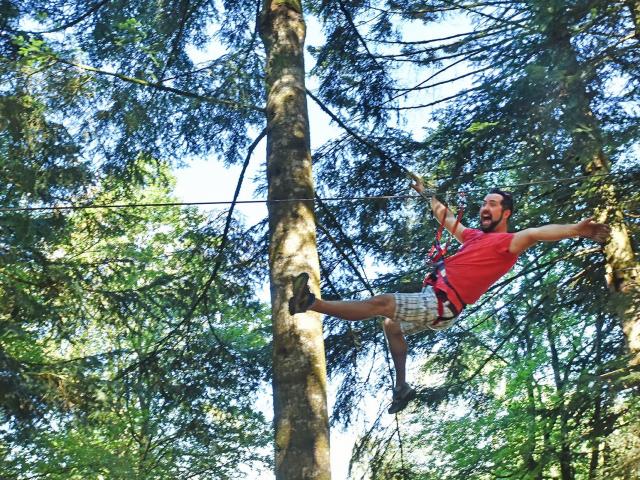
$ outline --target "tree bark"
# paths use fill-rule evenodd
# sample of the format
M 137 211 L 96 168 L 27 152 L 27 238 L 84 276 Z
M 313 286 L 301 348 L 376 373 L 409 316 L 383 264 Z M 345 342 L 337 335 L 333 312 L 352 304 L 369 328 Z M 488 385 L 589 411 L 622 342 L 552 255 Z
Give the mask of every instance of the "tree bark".
M 527 442 L 524 446 L 524 462 L 526 467 L 527 477 L 533 480 L 542 480 L 543 473 L 542 469 L 543 465 L 541 461 L 536 460 L 535 454 L 539 436 L 535 390 L 535 378 L 533 372 L 527 375 L 527 386 L 526 384 L 529 421 L 527 428 Z M 528 325 L 526 324 L 522 341 L 524 350 L 527 355 L 523 358 L 515 358 L 516 362 L 519 363 L 533 356 L 533 337 Z
M 588 476 L 588 480 L 596 480 L 598 475 L 598 469 L 600 454 L 600 449 L 601 437 L 603 436 L 602 425 L 603 389 L 601 383 L 596 383 L 594 387 L 596 389 L 594 409 L 592 420 L 591 443 L 591 450 Z M 596 321 L 596 333 L 594 341 L 595 347 L 595 356 L 594 361 L 597 366 L 601 363 L 603 319 L 600 315 Z
M 300 0 L 264 0 L 259 32 L 266 48 L 267 126 L 267 161 L 269 228 L 269 253 L 273 330 L 273 378 L 276 479 L 330 479 L 328 416 L 326 402 L 326 367 L 320 314 L 310 312 L 292 317 L 288 312 L 288 299 L 291 295 L 291 281 L 299 272 L 309 272 L 311 289 L 318 294 L 319 270 L 313 201 L 289 201 L 293 199 L 313 198 L 309 126 L 305 92 L 304 43 L 306 29 Z M 272 202 L 275 200 L 290 200 L 286 202 Z
M 556 345 L 555 335 L 552 326 L 551 319 L 545 315 L 545 324 L 550 353 L 551 362 L 557 394 L 559 399 L 557 402 L 559 411 L 560 427 L 560 450 L 558 453 L 558 458 L 560 465 L 560 471 L 562 480 L 574 480 L 573 456 L 571 450 L 569 435 L 569 428 L 568 424 L 569 414 L 565 404 L 566 403 L 565 394 L 566 382 L 562 374 L 562 368 Z
M 617 198 L 615 184 L 611 182 L 599 182 L 598 194 L 600 207 L 596 211 L 596 220 L 611 225 L 611 238 L 604 248 L 604 252 L 607 282 L 615 296 L 615 313 L 620 320 L 631 365 L 640 365 L 640 288 L 640 266 L 636 260 L 623 212 Z M 552 63 L 565 66 L 566 70 L 560 95 L 567 98 L 567 105 L 571 105 L 565 113 L 568 125 L 572 130 L 572 141 L 575 152 L 580 152 L 579 156 L 583 169 L 597 181 L 601 175 L 610 173 L 610 162 L 605 152 L 602 131 L 600 124 L 591 106 L 592 96 L 584 81 L 577 55 L 570 41 L 571 35 L 568 26 L 561 21 L 550 27 L 550 46 L 557 49 L 558 58 Z
M 615 297 L 615 312 L 620 320 L 631 365 L 638 365 L 640 361 L 640 311 L 638 307 L 640 268 L 636 261 L 628 229 L 626 225 L 622 209 L 618 203 L 615 185 L 605 181 L 599 191 L 601 205 L 596 211 L 596 220 L 611 225 L 611 239 L 604 247 L 606 280 Z M 600 129 L 594 114 L 589 105 L 588 99 L 584 91 L 573 93 L 582 100 L 583 108 L 582 115 L 583 125 L 589 125 L 592 134 L 588 139 L 585 134 L 575 133 L 574 142 L 581 145 L 581 149 L 587 148 L 591 153 L 584 166 L 587 173 L 593 176 L 610 173 L 610 163 L 604 151 L 602 143 L 598 142 Z
M 635 37 L 640 39 L 640 0 L 629 0 L 625 3 L 627 3 L 635 29 Z

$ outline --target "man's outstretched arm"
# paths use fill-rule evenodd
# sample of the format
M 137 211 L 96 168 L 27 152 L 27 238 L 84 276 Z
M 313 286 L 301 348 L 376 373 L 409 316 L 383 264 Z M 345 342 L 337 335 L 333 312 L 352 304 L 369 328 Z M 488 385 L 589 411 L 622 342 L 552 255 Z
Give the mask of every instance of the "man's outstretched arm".
M 462 233 L 466 228 L 462 223 L 458 223 L 457 228 L 453 231 L 456 224 L 456 218 L 450 210 L 434 196 L 431 196 L 431 207 L 434 215 L 438 222 L 442 223 L 444 217 L 444 227 L 461 243 L 463 242 Z M 410 186 L 420 194 L 424 196 L 425 190 L 423 183 L 419 177 L 415 176 Z
M 515 234 L 510 244 L 509 251 L 515 254 L 519 254 L 539 241 L 556 241 L 569 238 L 580 237 L 589 238 L 600 243 L 604 243 L 609 239 L 610 229 L 609 225 L 594 222 L 592 218 L 588 218 L 575 224 L 561 225 L 552 224 L 523 230 Z

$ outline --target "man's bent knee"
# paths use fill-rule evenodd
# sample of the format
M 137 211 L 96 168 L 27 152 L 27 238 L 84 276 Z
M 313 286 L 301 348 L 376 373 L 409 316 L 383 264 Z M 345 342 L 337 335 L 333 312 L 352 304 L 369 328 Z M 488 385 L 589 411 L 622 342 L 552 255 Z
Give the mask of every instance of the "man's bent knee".
M 387 340 L 391 348 L 393 354 L 406 355 L 407 351 L 407 344 L 404 335 L 400 326 L 397 322 L 392 321 L 391 319 L 387 318 L 384 322 L 383 326 Z
M 368 300 L 382 316 L 389 318 L 393 318 L 395 314 L 395 306 L 396 308 L 395 298 L 393 294 L 384 294 L 375 296 Z
M 383 326 L 384 329 L 387 334 L 399 335 L 403 335 L 403 333 L 400 324 L 392 319 L 392 318 L 387 317 L 384 321 Z

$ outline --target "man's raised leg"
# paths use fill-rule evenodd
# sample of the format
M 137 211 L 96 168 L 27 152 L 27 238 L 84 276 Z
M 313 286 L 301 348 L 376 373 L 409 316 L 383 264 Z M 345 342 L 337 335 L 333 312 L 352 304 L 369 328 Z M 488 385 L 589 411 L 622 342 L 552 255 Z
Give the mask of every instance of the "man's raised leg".
M 309 310 L 350 321 L 363 320 L 378 316 L 386 317 L 383 325 L 385 334 L 391 353 L 396 373 L 396 385 L 393 391 L 393 400 L 388 412 L 394 414 L 405 408 L 409 402 L 416 396 L 416 392 L 406 381 L 406 363 L 408 347 L 399 323 L 392 321 L 395 317 L 396 303 L 395 296 L 391 294 L 378 295 L 366 300 L 328 301 L 316 298 L 310 291 L 307 284 L 309 277 L 305 272 L 294 279 L 293 296 L 289 302 L 289 310 L 292 315 Z
M 393 414 L 397 413 L 404 409 L 411 400 L 415 398 L 416 392 L 406 381 L 406 364 L 408 349 L 407 343 L 399 323 L 392 320 L 395 315 L 396 302 L 394 295 L 386 294 L 373 297 L 363 301 L 324 301 L 316 299 L 309 309 L 318 312 L 348 320 L 360 320 L 376 316 L 382 316 L 386 317 L 383 324 L 384 331 L 391 354 L 396 374 L 395 388 L 393 390 L 393 398 L 388 413 Z
M 317 312 L 351 321 L 363 320 L 377 316 L 381 316 L 391 318 L 395 317 L 395 297 L 391 294 L 383 294 L 364 300 L 338 301 L 328 301 L 316 299 L 307 309 Z

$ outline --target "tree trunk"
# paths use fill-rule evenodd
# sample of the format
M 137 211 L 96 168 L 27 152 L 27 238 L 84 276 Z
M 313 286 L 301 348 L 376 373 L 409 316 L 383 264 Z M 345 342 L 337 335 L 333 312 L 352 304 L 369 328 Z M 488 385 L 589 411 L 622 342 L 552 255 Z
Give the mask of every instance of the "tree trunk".
M 566 381 L 562 374 L 559 356 L 557 351 L 555 335 L 553 331 L 551 319 L 545 315 L 545 323 L 547 338 L 549 343 L 551 363 L 552 367 L 557 394 L 559 399 L 557 403 L 558 404 L 560 424 L 560 450 L 558 453 L 558 457 L 560 464 L 560 471 L 562 480 L 571 480 L 574 478 L 573 459 L 569 436 L 569 428 L 568 424 L 569 414 L 566 407 L 565 392 Z
M 640 266 L 636 260 L 622 209 L 618 202 L 614 182 L 599 182 L 602 186 L 598 187 L 599 207 L 596 211 L 596 220 L 611 225 L 611 238 L 604 248 L 608 284 L 615 295 L 616 314 L 620 320 L 631 365 L 640 365 L 640 315 L 639 298 Z M 559 58 L 553 63 L 566 66 L 561 96 L 566 97 L 569 107 L 565 113 L 568 125 L 573 130 L 572 143 L 584 170 L 596 180 L 602 180 L 601 175 L 610 173 L 610 163 L 604 149 L 604 143 L 599 122 L 591 106 L 592 97 L 582 78 L 580 65 L 575 51 L 570 41 L 571 37 L 568 27 L 561 21 L 550 27 L 550 45 L 557 49 Z
M 603 393 L 602 383 L 597 382 L 594 387 L 596 391 L 593 417 L 591 422 L 592 426 L 591 437 L 591 456 L 589 466 L 588 480 L 596 480 L 598 475 L 598 468 L 600 453 L 600 440 L 603 435 L 602 424 L 602 415 Z M 598 366 L 601 362 L 602 340 L 603 319 L 600 315 L 596 321 L 596 333 L 594 341 L 596 351 L 595 354 L 594 363 Z
M 627 3 L 635 29 L 635 37 L 640 39 L 640 0 L 629 0 L 625 3 Z
M 630 364 L 635 365 L 640 364 L 640 318 L 638 304 L 638 283 L 640 279 L 640 268 L 635 257 L 622 209 L 619 204 L 614 183 L 604 182 L 599 189 L 601 207 L 596 210 L 596 219 L 601 222 L 607 222 L 611 227 L 611 239 L 604 247 L 605 264 L 608 284 L 615 296 L 616 313 L 622 324 L 627 350 L 630 355 Z M 609 160 L 604 152 L 602 142 L 598 141 L 600 137 L 599 125 L 590 107 L 586 91 L 572 92 L 581 102 L 583 107 L 580 124 L 589 126 L 590 134 L 576 133 L 573 140 L 584 151 L 586 146 L 591 156 L 586 159 L 584 167 L 587 172 L 592 175 L 609 174 L 610 170 Z
M 278 200 L 313 198 L 309 126 L 306 102 L 304 58 L 305 25 L 300 0 L 265 0 L 260 23 L 260 33 L 266 49 L 267 125 L 267 167 L 269 210 L 269 253 L 273 330 L 273 376 L 276 479 L 330 479 L 328 416 L 326 402 L 326 368 L 320 315 L 312 312 L 291 316 L 288 312 L 288 299 L 291 295 L 291 282 L 294 276 L 303 271 L 310 273 L 310 287 L 318 294 L 319 264 L 316 244 L 315 221 L 312 201 L 272 202 Z
M 542 480 L 543 470 L 542 472 L 543 462 L 535 460 L 535 454 L 539 436 L 538 431 L 538 425 L 535 389 L 536 388 L 534 375 L 533 372 L 528 375 L 527 382 L 527 393 L 529 420 L 527 436 L 527 452 L 525 457 L 525 461 L 527 472 L 527 478 L 534 480 Z M 533 337 L 528 326 L 525 326 L 525 333 L 523 341 L 527 360 L 533 357 Z

